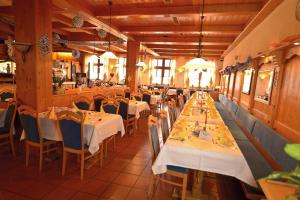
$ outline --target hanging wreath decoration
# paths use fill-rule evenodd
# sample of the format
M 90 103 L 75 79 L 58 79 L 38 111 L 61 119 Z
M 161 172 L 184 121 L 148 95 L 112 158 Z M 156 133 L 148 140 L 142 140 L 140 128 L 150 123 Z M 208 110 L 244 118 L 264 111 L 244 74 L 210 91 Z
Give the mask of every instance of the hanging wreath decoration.
M 49 43 L 49 39 L 47 34 L 45 34 L 41 36 L 38 42 L 38 44 L 40 51 L 42 55 L 46 55 L 50 53 L 51 53 L 51 47 Z
M 84 22 L 84 20 L 82 16 L 76 15 L 74 18 L 73 16 L 72 23 L 75 28 L 81 28 L 83 26 Z
M 101 29 L 98 31 L 98 36 L 101 38 L 105 38 L 107 36 L 107 32 L 105 30 Z

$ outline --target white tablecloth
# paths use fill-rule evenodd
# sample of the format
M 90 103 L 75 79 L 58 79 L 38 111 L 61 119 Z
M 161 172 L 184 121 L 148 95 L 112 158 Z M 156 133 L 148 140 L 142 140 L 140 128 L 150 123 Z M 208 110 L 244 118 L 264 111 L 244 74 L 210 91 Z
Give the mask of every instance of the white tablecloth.
M 150 108 L 147 102 L 141 101 L 133 101 L 131 99 L 129 103 L 128 114 L 133 115 L 135 115 L 136 119 L 139 119 L 140 115 L 140 111 L 141 112 L 145 110 L 150 110 Z
M 167 165 L 171 165 L 183 167 L 191 169 L 204 171 L 222 174 L 235 177 L 248 184 L 257 187 L 256 182 L 248 165 L 244 157 L 227 127 L 222 125 L 210 124 L 207 125 L 207 130 L 210 134 L 212 138 L 205 140 L 193 135 L 192 132 L 194 129 L 193 124 L 196 123 L 185 116 L 180 115 L 173 128 L 168 139 L 162 148 L 152 167 L 154 174 L 166 173 Z M 226 143 L 227 145 L 221 145 L 221 141 L 225 140 L 219 138 L 226 138 Z M 181 140 L 177 140 L 179 136 Z
M 154 105 L 160 102 L 162 98 L 161 95 L 151 95 L 151 96 L 150 104 L 153 105 Z
M 92 155 L 99 150 L 99 144 L 105 139 L 120 132 L 122 137 L 125 133 L 122 117 L 119 115 L 111 114 L 88 111 L 84 124 L 84 136 L 85 144 L 89 144 L 89 151 Z M 48 117 L 47 112 L 43 113 L 40 113 L 39 117 L 41 129 L 44 138 L 49 140 L 62 141 L 62 137 L 57 128 L 58 125 L 56 120 L 50 119 Z M 23 131 L 21 139 L 25 139 L 25 135 Z M 98 120 L 101 118 L 101 121 Z

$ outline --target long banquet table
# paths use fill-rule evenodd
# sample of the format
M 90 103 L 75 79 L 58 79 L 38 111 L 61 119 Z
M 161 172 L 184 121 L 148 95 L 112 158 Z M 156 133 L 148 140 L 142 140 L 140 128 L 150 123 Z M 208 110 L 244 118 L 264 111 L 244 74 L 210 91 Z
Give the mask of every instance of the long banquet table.
M 256 182 L 248 165 L 235 140 L 216 109 L 212 99 L 206 94 L 206 99 L 200 100 L 200 96 L 199 93 L 194 93 L 192 97 L 187 101 L 183 110 L 174 125 L 169 137 L 161 150 L 152 167 L 153 173 L 158 174 L 165 173 L 167 170 L 167 165 L 179 166 L 191 169 L 221 174 L 235 177 L 244 182 L 252 186 L 257 187 Z M 204 126 L 206 127 L 206 131 L 199 136 L 192 133 L 196 130 L 203 130 Z M 208 112 L 203 111 L 204 105 L 200 105 L 201 100 L 206 106 Z M 204 123 L 206 118 L 207 123 Z
M 84 124 L 84 142 L 89 145 L 89 151 L 92 155 L 99 150 L 99 144 L 105 139 L 120 132 L 122 137 L 125 133 L 122 117 L 120 115 L 104 113 L 91 111 L 81 111 L 86 113 Z M 42 130 L 43 138 L 50 140 L 59 141 L 63 140 L 61 135 L 57 128 L 57 119 L 48 112 L 39 113 L 39 117 L 40 125 Z M 54 109 L 56 113 L 63 110 L 68 110 L 69 108 L 59 107 Z M 24 131 L 20 139 L 25 139 Z

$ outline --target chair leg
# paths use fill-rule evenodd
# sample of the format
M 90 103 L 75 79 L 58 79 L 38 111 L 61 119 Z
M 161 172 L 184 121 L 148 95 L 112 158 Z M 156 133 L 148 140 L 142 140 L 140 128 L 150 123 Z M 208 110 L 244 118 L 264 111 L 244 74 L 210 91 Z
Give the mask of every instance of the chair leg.
M 83 180 L 84 172 L 84 151 L 81 155 L 81 180 Z
M 182 195 L 181 199 L 184 200 L 186 196 L 187 181 L 187 175 L 184 175 L 182 189 Z
M 25 144 L 26 148 L 25 152 L 26 150 L 26 167 L 28 167 L 29 162 L 30 150 L 29 146 L 26 142 Z
M 43 158 L 43 146 L 41 145 L 40 149 L 40 153 L 39 166 L 39 172 L 41 173 L 42 172 Z
M 13 156 L 16 156 L 14 145 L 13 135 L 11 133 L 10 136 L 10 143 Z
M 63 159 L 62 172 L 62 176 L 64 176 L 65 175 L 66 167 L 68 152 L 64 151 L 63 151 Z

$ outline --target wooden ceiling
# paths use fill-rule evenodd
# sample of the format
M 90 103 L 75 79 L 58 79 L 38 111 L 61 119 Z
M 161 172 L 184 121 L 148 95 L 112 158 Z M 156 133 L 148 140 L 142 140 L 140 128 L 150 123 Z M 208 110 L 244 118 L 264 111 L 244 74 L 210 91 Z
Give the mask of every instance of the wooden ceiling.
M 156 56 L 183 56 L 192 57 L 196 55 L 198 51 L 198 45 L 200 25 L 200 14 L 202 0 L 112 0 L 112 28 L 109 27 L 109 8 L 107 0 L 52 0 L 53 4 L 53 31 L 60 34 L 64 38 L 73 41 L 89 42 L 94 41 L 107 41 L 108 37 L 101 39 L 97 36 L 97 30 L 104 29 L 112 34 L 112 40 L 119 38 L 126 40 L 139 40 L 147 48 L 147 52 Z M 223 53 L 269 0 L 205 0 L 204 13 L 203 39 L 202 46 L 202 57 L 219 59 Z M 0 37 L 4 39 L 8 35 L 13 35 L 13 13 L 12 0 L 0 0 Z M 67 48 L 81 50 L 85 52 L 103 52 L 108 48 L 104 46 L 86 47 L 72 45 Z M 78 14 L 85 18 L 85 22 L 83 28 L 74 28 L 72 25 L 72 18 Z M 115 52 L 120 54 L 126 52 L 126 43 L 123 45 L 113 45 L 111 49 Z M 54 49 L 63 49 L 56 45 Z

